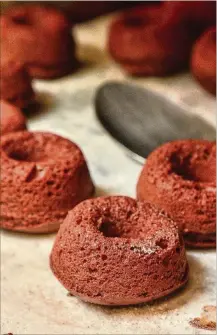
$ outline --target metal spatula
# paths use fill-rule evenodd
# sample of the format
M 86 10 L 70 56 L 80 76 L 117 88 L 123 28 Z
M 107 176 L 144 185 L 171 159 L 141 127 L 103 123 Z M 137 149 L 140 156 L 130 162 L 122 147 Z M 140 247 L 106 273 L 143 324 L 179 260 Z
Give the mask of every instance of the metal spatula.
M 110 82 L 97 89 L 95 100 L 95 106 L 98 117 L 103 125 L 112 136 L 128 149 L 132 152 L 144 158 L 158 146 L 166 142 L 177 139 L 198 138 L 214 140 L 216 133 L 215 128 L 201 118 L 191 113 L 189 113 L 182 108 L 163 97 L 147 89 L 137 87 L 132 85 L 114 82 Z

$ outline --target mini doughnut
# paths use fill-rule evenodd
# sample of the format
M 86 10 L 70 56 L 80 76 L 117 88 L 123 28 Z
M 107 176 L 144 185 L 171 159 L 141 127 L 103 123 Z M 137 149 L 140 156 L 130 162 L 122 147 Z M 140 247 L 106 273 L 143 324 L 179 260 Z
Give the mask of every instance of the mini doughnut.
M 40 5 L 23 5 L 21 6 L 15 6 L 9 9 L 1 16 L 0 23 L 1 24 L 2 48 L 5 57 L 21 60 L 27 67 L 32 77 L 48 79 L 62 76 L 71 72 L 77 63 L 75 57 L 75 43 L 71 34 L 71 26 L 68 20 L 63 13 L 52 7 Z
M 164 144 L 160 147 L 150 154 L 144 166 L 137 184 L 137 198 L 152 203 L 166 211 L 178 224 L 183 233 L 186 244 L 195 247 L 214 247 L 216 243 L 216 143 L 204 140 L 181 140 Z
M 33 103 L 35 98 L 34 93 L 32 87 L 32 81 L 24 65 L 17 61 L 9 61 L 5 58 L 1 58 L 0 75 L 0 98 L 7 101 L 12 104 L 20 108 L 24 108 Z
M 0 134 L 3 135 L 10 132 L 25 130 L 26 128 L 26 121 L 24 116 L 20 109 L 2 100 L 0 100 Z
M 57 278 L 70 293 L 88 302 L 104 305 L 125 305 L 136 304 L 156 299 L 165 296 L 183 286 L 188 281 L 188 268 L 183 240 L 175 223 L 162 212 L 150 204 L 136 201 L 128 197 L 120 196 L 110 196 L 86 200 L 69 212 L 57 235 L 50 257 L 50 267 Z
M 162 4 L 158 5 L 144 6 L 128 11 L 118 17 L 111 25 L 109 33 L 108 48 L 111 55 L 116 61 L 120 63 L 127 72 L 134 75 L 153 76 L 164 76 L 182 70 L 187 67 L 192 44 L 192 40 L 187 31 L 186 27 L 177 20 L 167 20 L 166 13 Z
M 204 89 L 211 93 L 211 94 L 216 95 L 216 28 L 214 27 L 207 30 L 198 40 L 195 44 L 193 48 L 191 60 L 191 70 L 193 75 L 198 81 Z
M 49 232 L 57 230 L 65 217 L 68 211 L 81 201 L 91 196 L 94 190 L 85 159 L 80 149 L 75 144 L 68 140 L 59 136 L 49 133 L 24 131 L 20 132 L 12 133 L 2 136 L 1 143 L 1 227 L 11 230 L 34 233 Z

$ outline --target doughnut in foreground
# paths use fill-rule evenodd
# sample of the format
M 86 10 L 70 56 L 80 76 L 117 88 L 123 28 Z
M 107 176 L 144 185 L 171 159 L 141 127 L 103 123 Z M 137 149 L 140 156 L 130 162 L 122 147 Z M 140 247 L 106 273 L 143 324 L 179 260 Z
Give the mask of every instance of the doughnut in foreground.
M 188 267 L 183 240 L 175 223 L 166 215 L 154 206 L 143 202 L 138 202 L 131 198 L 123 196 L 109 196 L 86 200 L 69 212 L 57 235 L 50 258 L 50 267 L 57 278 L 70 293 L 88 302 L 105 305 L 125 305 L 136 304 L 156 299 L 165 296 L 181 287 L 188 281 Z

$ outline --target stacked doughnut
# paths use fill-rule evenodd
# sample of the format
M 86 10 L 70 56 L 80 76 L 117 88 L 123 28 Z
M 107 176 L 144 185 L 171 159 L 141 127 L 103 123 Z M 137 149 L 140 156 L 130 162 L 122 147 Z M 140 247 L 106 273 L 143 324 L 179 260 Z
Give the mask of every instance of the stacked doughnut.
M 213 1 L 167 1 L 160 4 L 147 6 L 142 6 L 125 12 L 112 22 L 109 33 L 108 44 L 108 48 L 111 55 L 118 63 L 120 63 L 126 72 L 132 75 L 143 76 L 165 76 L 186 69 L 189 65 L 190 58 L 192 58 L 191 65 L 193 75 L 197 78 L 201 85 L 211 93 L 215 94 L 216 76 L 215 68 L 216 66 L 215 33 L 213 28 L 201 37 L 200 37 L 206 29 L 216 24 L 216 3 Z M 211 83 L 207 83 L 210 79 Z
M 1 44 L 0 84 L 0 99 L 9 103 L 22 109 L 29 107 L 35 102 L 35 97 L 32 86 L 32 78 L 37 78 L 50 79 L 60 77 L 69 73 L 78 65 L 75 55 L 75 42 L 71 33 L 71 24 L 63 13 L 51 7 L 35 5 L 18 5 L 7 10 L 0 18 Z M 2 134 L 12 130 L 18 130 L 16 118 L 9 116 L 8 112 L 10 108 L 4 106 L 1 112 L 4 125 L 0 127 Z M 15 108 L 11 108 L 13 116 L 15 112 Z M 6 126 L 7 121 L 9 125 Z
M 77 63 L 75 55 L 75 42 L 71 33 L 71 24 L 63 13 L 50 7 L 39 5 L 18 5 L 7 10 L 0 18 L 1 44 L 0 83 L 1 117 L 1 135 L 11 131 L 22 130 L 26 128 L 24 118 L 21 109 L 29 108 L 35 101 L 35 95 L 32 86 L 32 78 L 37 78 L 50 79 L 60 77 L 69 73 L 76 67 Z
M 60 77 L 67 74 L 73 70 L 77 64 L 75 53 L 75 43 L 71 31 L 71 24 L 63 13 L 53 8 L 40 5 L 19 5 L 9 9 L 0 17 L 1 43 L 1 147 L 1 227 L 11 230 L 34 233 L 49 232 L 56 231 L 70 209 L 80 202 L 93 194 L 94 188 L 84 156 L 78 146 L 68 140 L 54 134 L 24 131 L 26 127 L 25 119 L 21 111 L 30 105 L 34 100 L 34 93 L 32 87 L 32 78 L 39 78 L 48 79 Z

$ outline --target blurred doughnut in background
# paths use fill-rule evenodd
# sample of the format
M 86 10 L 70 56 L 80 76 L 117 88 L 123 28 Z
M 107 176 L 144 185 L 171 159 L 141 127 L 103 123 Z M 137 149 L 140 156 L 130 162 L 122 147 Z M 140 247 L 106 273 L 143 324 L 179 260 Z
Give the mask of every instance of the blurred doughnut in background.
M 205 30 L 216 25 L 216 1 L 163 1 L 160 3 L 153 2 L 148 6 L 143 4 L 119 14 L 111 23 L 108 33 L 108 50 L 111 56 L 124 70 L 128 75 L 148 77 L 149 76 L 154 76 L 158 77 L 171 75 L 189 69 L 192 56 L 192 51 L 197 40 L 200 39 L 200 50 L 196 56 L 197 61 L 193 61 L 193 75 L 208 92 L 215 94 L 216 80 L 216 59 L 215 35 L 207 42 L 207 38 L 199 39 Z M 204 57 L 200 56 L 202 52 L 204 48 Z M 206 58 L 206 53 L 211 56 Z M 200 69 L 203 62 L 203 70 Z M 206 80 L 212 80 L 211 84 Z M 213 38 L 213 43 L 210 42 Z
M 208 29 L 216 26 L 216 1 L 123 1 L 37 1 L 37 6 L 41 3 L 51 5 L 60 8 L 68 18 L 71 25 L 88 20 L 93 18 L 116 10 L 123 11 L 114 18 L 108 31 L 108 50 L 111 56 L 124 70 L 128 75 L 141 76 L 145 77 L 150 76 L 166 76 L 188 70 L 191 71 L 194 77 L 202 87 L 210 93 L 215 95 L 216 81 L 216 63 L 213 56 L 199 59 L 202 51 L 198 51 L 199 56 L 192 56 L 195 51 L 195 44 L 200 39 L 200 50 L 204 49 L 209 54 L 216 55 L 216 51 L 214 43 L 207 43 L 203 45 L 207 40 L 199 38 Z M 19 4 L 27 5 L 30 1 L 0 1 L 1 13 L 7 13 L 6 7 Z M 211 84 L 206 80 L 212 80 Z M 34 5 L 36 1 L 31 2 Z M 203 67 L 202 71 L 199 69 Z

